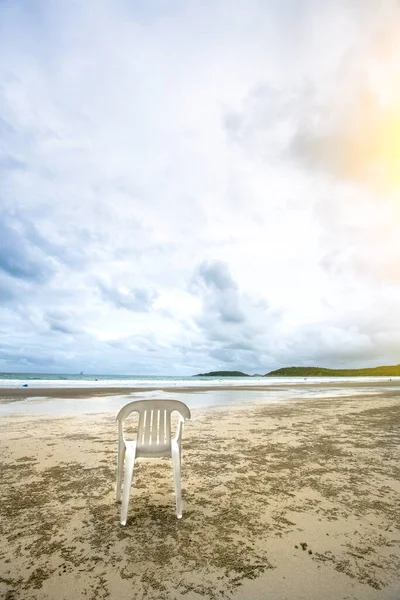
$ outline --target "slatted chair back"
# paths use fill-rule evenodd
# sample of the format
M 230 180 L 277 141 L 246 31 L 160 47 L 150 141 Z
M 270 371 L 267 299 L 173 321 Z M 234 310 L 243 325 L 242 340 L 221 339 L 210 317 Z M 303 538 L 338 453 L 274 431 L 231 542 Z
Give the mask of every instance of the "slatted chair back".
M 176 411 L 182 416 L 183 420 L 190 419 L 190 412 L 187 406 L 182 402 L 175 400 L 144 400 L 142 401 L 134 401 L 124 406 L 117 415 L 120 439 L 124 439 L 123 424 L 127 417 L 134 412 L 138 414 L 137 449 L 141 453 L 162 452 L 170 448 L 171 442 L 171 414 Z

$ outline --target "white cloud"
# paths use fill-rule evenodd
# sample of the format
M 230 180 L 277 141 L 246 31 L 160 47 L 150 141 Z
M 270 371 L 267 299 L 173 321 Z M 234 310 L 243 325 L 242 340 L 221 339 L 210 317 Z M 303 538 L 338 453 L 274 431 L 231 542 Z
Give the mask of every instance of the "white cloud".
M 97 2 L 54 4 L 43 2 L 1 2 L 0 7 L 0 295 L 1 369 L 186 374 L 222 367 L 261 372 L 288 364 L 361 365 L 367 362 L 398 362 L 396 351 L 400 333 L 394 326 L 399 295 L 397 226 L 400 208 L 395 166 L 383 134 L 397 118 L 393 109 L 399 96 L 392 79 L 399 63 L 396 27 L 400 9 L 390 0 L 377 10 L 374 2 L 227 2 Z M 369 90 L 371 102 L 359 110 L 364 89 Z M 371 164 L 379 161 L 378 178 L 371 176 Z M 359 153 L 358 138 L 371 144 Z M 389 185 L 381 185 L 383 172 Z

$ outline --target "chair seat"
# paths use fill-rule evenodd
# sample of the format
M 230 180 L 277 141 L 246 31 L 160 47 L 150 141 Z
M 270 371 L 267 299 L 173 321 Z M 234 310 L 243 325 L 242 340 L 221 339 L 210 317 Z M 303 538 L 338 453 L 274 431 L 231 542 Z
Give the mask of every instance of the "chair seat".
M 136 449 L 136 457 L 151 457 L 158 458 L 167 456 L 170 457 L 171 455 L 171 443 L 167 444 L 159 444 L 152 446 L 141 447 L 138 443 Z

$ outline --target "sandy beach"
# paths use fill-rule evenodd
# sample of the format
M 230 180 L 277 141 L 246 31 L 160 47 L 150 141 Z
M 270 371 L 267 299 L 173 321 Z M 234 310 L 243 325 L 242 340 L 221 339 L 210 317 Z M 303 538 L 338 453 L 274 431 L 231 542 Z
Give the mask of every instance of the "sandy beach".
M 10 414 L 1 418 L 1 502 L 0 597 L 5 600 L 197 599 L 340 600 L 400 600 L 400 395 L 389 382 L 378 387 L 375 395 L 290 399 L 264 405 L 260 402 L 192 410 L 192 421 L 185 427 L 183 449 L 183 520 L 175 518 L 171 465 L 168 460 L 138 461 L 127 526 L 119 526 L 119 507 L 114 500 L 116 449 L 115 413 L 83 414 L 70 417 Z M 32 395 L 32 390 L 0 391 L 3 401 L 10 402 Z M 83 391 L 51 390 L 46 393 L 63 399 Z

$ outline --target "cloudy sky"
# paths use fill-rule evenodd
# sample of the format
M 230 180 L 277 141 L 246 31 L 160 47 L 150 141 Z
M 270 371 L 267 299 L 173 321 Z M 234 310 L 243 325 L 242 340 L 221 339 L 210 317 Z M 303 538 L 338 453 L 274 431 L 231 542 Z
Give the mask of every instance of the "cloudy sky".
M 0 371 L 74 372 L 183 375 L 215 369 L 238 369 L 257 374 L 288 365 L 350 367 L 400 364 L 400 3 L 392 0 L 89 0 L 0 0 Z

